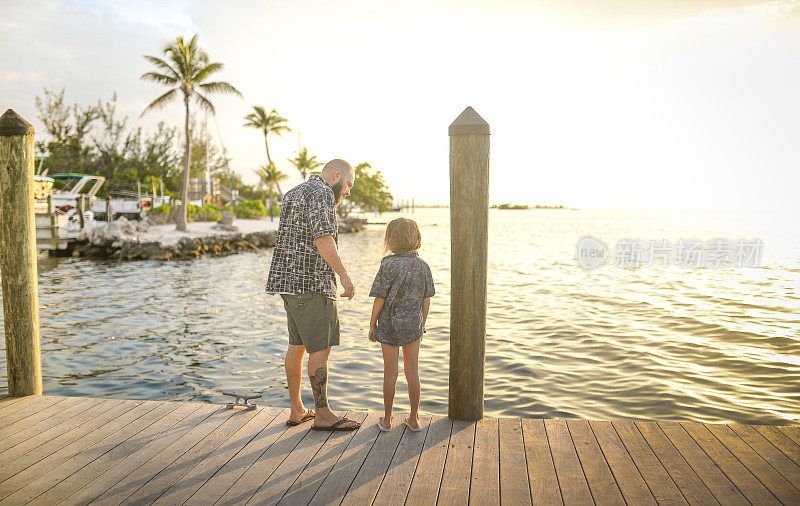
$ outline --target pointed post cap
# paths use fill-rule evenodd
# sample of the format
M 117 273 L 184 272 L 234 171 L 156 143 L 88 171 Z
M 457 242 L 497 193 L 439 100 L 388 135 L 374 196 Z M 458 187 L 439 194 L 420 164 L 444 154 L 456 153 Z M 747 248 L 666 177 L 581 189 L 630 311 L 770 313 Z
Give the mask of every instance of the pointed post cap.
M 15 136 L 30 135 L 34 134 L 34 129 L 32 125 L 21 117 L 14 111 L 12 109 L 8 109 L 0 118 L 0 137 Z
M 480 134 L 490 134 L 490 128 L 488 123 L 469 105 L 454 121 L 449 127 L 449 135 Z

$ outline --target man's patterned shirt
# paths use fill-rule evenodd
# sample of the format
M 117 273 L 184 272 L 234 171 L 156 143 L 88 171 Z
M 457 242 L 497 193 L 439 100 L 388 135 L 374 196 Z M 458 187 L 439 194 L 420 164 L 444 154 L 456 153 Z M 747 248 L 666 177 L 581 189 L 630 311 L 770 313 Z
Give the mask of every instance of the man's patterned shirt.
M 334 203 L 334 193 L 330 186 L 318 175 L 311 175 L 309 180 L 297 186 L 286 193 L 282 202 L 278 232 L 265 292 L 275 294 L 299 294 L 312 292 L 323 294 L 330 298 L 336 298 L 336 280 L 334 271 L 324 259 L 315 244 L 315 238 L 331 233 L 338 245 L 338 226 Z

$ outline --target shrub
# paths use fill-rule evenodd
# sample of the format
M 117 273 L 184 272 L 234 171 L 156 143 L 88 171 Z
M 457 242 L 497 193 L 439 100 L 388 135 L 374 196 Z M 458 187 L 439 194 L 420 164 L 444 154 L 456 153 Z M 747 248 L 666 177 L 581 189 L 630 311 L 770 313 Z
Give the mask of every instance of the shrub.
M 175 217 L 176 209 L 168 205 L 163 205 L 149 210 L 148 209 L 146 216 L 148 222 L 155 224 L 160 224 L 175 223 Z
M 221 209 L 212 205 L 196 206 L 189 204 L 187 222 L 217 221 L 221 220 L 222 214 Z
M 264 218 L 267 214 L 267 210 L 263 202 L 255 200 L 251 200 L 233 205 L 233 210 L 237 218 L 253 219 Z

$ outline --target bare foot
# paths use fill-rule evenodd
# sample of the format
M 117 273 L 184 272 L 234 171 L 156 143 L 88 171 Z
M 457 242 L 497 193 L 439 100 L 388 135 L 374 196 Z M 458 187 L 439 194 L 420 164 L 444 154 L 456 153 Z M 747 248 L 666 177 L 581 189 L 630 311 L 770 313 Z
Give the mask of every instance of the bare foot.
M 389 418 L 388 425 L 384 423 L 385 417 L 380 417 L 379 420 L 379 424 L 384 430 L 388 430 L 392 428 L 391 422 L 391 418 Z
M 415 430 L 417 430 L 420 428 L 419 421 L 418 417 L 416 416 L 412 418 L 411 416 L 408 417 L 404 419 L 404 423 L 410 427 Z

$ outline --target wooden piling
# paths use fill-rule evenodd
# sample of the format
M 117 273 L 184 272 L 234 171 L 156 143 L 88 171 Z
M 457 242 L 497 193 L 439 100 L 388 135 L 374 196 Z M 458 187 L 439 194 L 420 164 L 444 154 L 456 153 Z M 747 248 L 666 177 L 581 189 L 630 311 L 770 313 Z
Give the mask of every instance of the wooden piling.
M 78 212 L 80 228 L 83 229 L 85 228 L 85 197 L 82 195 L 80 195 L 77 200 L 77 212 Z
M 52 195 L 47 195 L 47 205 L 49 220 L 50 222 L 49 227 L 50 236 L 51 252 L 55 253 L 58 248 L 58 232 L 56 212 L 52 199 Z
M 449 394 L 448 413 L 452 419 L 470 421 L 483 418 L 484 398 L 484 367 L 486 323 L 488 236 L 489 135 L 491 127 L 470 106 L 449 126 L 450 144 L 450 203 L 451 225 L 451 304 Z
M 34 128 L 10 108 L 0 118 L 0 272 L 2 276 L 2 285 L 8 388 L 9 396 L 42 395 L 41 357 L 40 352 L 34 198 Z

